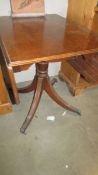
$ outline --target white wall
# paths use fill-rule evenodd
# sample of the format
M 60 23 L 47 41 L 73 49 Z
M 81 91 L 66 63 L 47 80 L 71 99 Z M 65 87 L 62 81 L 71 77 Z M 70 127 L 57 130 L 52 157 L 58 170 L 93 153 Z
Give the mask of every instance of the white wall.
M 11 12 L 10 7 L 10 0 L 0 0 L 0 15 L 3 16 L 10 15 L 10 10 Z
M 54 13 L 52 14 L 58 14 L 64 17 L 66 17 L 68 4 L 68 0 L 45 0 L 45 5 L 46 13 L 50 14 Z M 33 67 L 32 65 L 28 71 L 24 71 L 20 73 L 16 73 L 15 76 L 17 84 L 18 82 L 22 82 L 32 80 L 32 76 L 34 76 L 35 70 L 34 64 Z M 10 15 L 11 11 L 10 6 L 10 0 L 0 0 L 0 16 L 5 16 Z M 60 69 L 60 63 L 51 63 L 49 67 L 49 75 L 52 76 L 57 75 Z

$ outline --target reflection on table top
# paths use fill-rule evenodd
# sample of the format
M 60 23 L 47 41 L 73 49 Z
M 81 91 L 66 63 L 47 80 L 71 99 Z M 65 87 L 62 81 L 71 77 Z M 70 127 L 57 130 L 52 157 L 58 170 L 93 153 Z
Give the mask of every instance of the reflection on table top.
M 71 22 L 69 22 L 64 18 L 57 15 L 46 15 L 45 17 L 21 18 L 2 17 L 0 19 L 0 43 L 2 50 L 5 55 L 8 62 L 10 64 L 13 66 L 22 65 L 29 63 L 32 63 L 44 61 L 60 61 L 61 58 L 64 59 L 68 57 L 85 54 L 96 52 L 98 51 L 98 38 L 96 34 L 96 36 L 90 31 L 83 29 Z

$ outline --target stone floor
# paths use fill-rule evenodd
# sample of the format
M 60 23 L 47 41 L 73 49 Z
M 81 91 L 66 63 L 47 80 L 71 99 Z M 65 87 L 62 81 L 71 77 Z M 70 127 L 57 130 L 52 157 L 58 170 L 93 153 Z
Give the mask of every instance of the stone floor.
M 81 117 L 76 114 L 66 111 L 62 108 L 57 105 L 44 93 L 41 100 L 39 107 L 36 113 L 36 116 L 33 120 L 30 126 L 27 130 L 27 134 L 25 136 L 19 132 L 20 127 L 28 111 L 32 98 L 33 93 L 25 94 L 20 95 L 21 104 L 13 106 L 13 113 L 0 117 L 0 175 L 63 175 L 98 175 L 98 88 L 94 88 L 83 93 L 77 97 L 72 97 L 67 88 L 66 84 L 62 82 L 58 81 L 58 83 L 54 85 L 55 88 L 62 97 L 68 102 L 73 105 L 78 107 L 82 111 L 82 115 Z M 55 116 L 55 121 L 47 121 L 47 116 Z

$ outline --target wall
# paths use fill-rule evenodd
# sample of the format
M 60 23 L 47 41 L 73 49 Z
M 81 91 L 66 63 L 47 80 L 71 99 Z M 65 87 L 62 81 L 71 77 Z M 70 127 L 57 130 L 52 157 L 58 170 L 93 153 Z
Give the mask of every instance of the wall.
M 58 14 L 64 17 L 66 17 L 68 4 L 68 0 L 45 0 L 45 5 L 46 13 L 50 14 L 54 13 L 52 14 Z M 28 71 L 24 71 L 20 73 L 15 74 L 16 82 L 19 83 L 17 82 L 22 82 L 30 80 L 32 80 L 32 76 L 34 76 L 35 70 L 34 64 L 33 67 L 32 65 Z M 11 11 L 10 6 L 10 0 L 0 0 L 0 16 L 5 16 L 10 15 Z M 49 74 L 50 76 L 54 76 L 58 74 L 60 67 L 60 63 L 51 63 L 49 67 Z

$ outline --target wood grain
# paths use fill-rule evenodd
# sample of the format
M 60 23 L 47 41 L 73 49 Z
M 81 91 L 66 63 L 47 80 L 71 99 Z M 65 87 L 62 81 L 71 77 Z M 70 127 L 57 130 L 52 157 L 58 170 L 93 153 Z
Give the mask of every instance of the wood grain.
M 6 86 L 9 93 L 10 98 L 12 102 L 12 103 L 19 104 L 20 100 L 19 102 L 19 95 L 17 89 L 16 83 L 14 75 L 14 71 L 12 67 L 8 64 L 9 62 L 7 59 L 6 54 L 4 54 L 2 47 L 1 45 L 0 52 L 0 63 L 2 67 L 3 76 L 5 80 Z M 22 69 L 23 71 L 24 67 L 23 67 L 18 70 L 21 70 Z
M 75 70 L 80 73 L 81 77 L 82 75 L 86 81 L 90 83 L 98 82 L 98 62 L 96 58 L 97 65 L 96 63 L 95 65 L 95 61 L 91 57 L 88 59 L 83 56 L 79 56 L 81 57 L 77 57 L 68 61 L 71 66 L 74 67 Z
M 75 57 L 74 59 L 72 58 L 68 61 L 63 62 L 61 66 L 60 75 L 61 78 L 68 83 L 70 91 L 71 91 L 73 95 L 80 95 L 85 89 L 94 87 L 98 86 L 98 54 L 96 51 L 96 54 L 88 54 L 81 57 L 82 56 Z M 70 21 L 74 21 L 75 23 L 88 29 L 95 34 L 96 38 L 98 34 L 98 19 L 97 6 L 96 8 L 97 1 L 95 0 L 94 1 L 90 0 L 77 0 L 79 1 L 73 0 L 69 0 L 68 13 L 68 18 Z M 95 12 L 96 10 L 96 14 Z M 91 44 L 90 42 L 89 44 Z M 83 58 L 84 56 L 84 60 Z
M 81 0 L 83 1 L 79 0 L 78 1 L 76 0 L 69 0 L 68 11 L 68 18 L 73 21 L 77 23 L 78 24 L 83 25 L 83 26 L 88 28 L 91 29 L 92 27 L 93 19 L 95 12 L 95 10 L 94 10 L 96 6 L 97 2 L 97 0 Z
M 94 36 L 94 34 L 88 30 L 86 30 L 75 24 L 71 22 L 67 21 L 63 18 L 57 15 L 47 15 L 46 17 L 32 18 L 24 19 L 26 18 L 18 19 L 13 19 L 10 17 L 1 17 L 0 20 L 0 32 L 2 49 L 4 54 L 10 65 L 12 67 L 23 66 L 21 65 L 31 64 L 43 61 L 58 61 L 62 58 L 63 60 L 69 57 L 96 52 L 98 51 L 98 36 Z
M 92 31 L 96 33 L 97 35 L 98 33 L 98 13 L 95 13 L 93 20 L 92 27 Z
M 12 106 L 8 98 L 8 94 L 6 89 L 3 77 L 1 69 L 1 65 L 0 67 L 0 114 L 2 114 L 7 113 L 12 111 Z
M 98 6 L 95 7 L 95 12 L 98 12 Z

